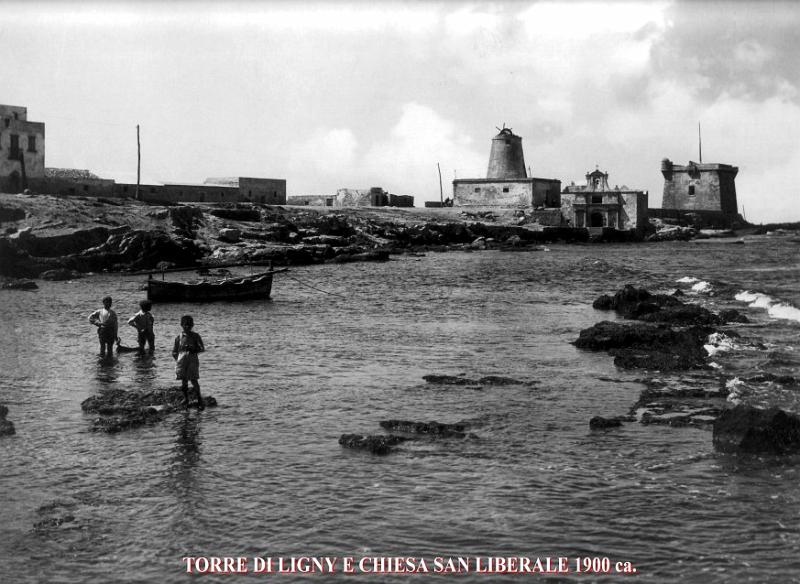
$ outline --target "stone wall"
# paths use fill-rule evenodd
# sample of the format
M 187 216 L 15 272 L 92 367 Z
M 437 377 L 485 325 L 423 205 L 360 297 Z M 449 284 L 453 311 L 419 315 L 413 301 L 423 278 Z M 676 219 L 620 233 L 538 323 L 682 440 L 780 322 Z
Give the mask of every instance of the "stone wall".
M 552 179 L 529 178 L 514 180 L 475 179 L 457 179 L 453 181 L 453 206 L 491 206 L 512 208 L 551 207 L 558 207 L 560 203 L 560 181 Z

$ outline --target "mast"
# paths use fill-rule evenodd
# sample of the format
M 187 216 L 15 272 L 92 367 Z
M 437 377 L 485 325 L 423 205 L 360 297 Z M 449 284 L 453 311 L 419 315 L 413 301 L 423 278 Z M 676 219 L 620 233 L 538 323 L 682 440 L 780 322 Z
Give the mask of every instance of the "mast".
M 701 133 L 701 129 L 700 122 L 698 122 L 698 137 L 699 157 L 699 162 L 702 163 L 702 146 Z
M 135 199 L 139 201 L 140 195 L 140 178 L 141 156 L 139 126 L 138 123 L 136 127 L 137 133 L 137 182 L 135 195 Z
M 444 206 L 443 199 L 443 191 L 441 173 L 440 165 L 437 161 L 437 167 L 439 176 L 440 190 L 440 202 L 442 206 Z

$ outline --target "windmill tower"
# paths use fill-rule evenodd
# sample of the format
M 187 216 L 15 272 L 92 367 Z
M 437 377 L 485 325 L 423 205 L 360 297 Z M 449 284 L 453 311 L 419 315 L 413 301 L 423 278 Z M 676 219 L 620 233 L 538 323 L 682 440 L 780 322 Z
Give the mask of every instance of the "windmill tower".
M 487 173 L 487 179 L 528 179 L 525 164 L 521 137 L 514 134 L 511 129 L 504 126 L 494 138 L 493 137 Z

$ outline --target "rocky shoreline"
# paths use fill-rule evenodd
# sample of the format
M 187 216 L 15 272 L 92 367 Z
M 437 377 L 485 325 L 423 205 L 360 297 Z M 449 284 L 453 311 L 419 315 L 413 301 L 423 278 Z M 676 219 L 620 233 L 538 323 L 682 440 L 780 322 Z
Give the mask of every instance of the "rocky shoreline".
M 716 387 L 712 386 L 714 374 L 692 379 L 691 371 L 713 372 L 709 357 L 715 347 L 739 335 L 727 325 L 749 322 L 747 318 L 735 310 L 725 310 L 716 314 L 700 306 L 683 302 L 678 295 L 652 294 L 646 290 L 628 285 L 611 296 L 602 294 L 592 305 L 599 310 L 612 310 L 623 317 L 623 321 L 603 321 L 581 331 L 573 345 L 588 350 L 604 350 L 614 357 L 615 366 L 625 369 L 641 369 L 656 372 L 684 372 L 690 374 L 680 379 L 680 386 L 655 379 L 645 379 L 646 386 L 627 414 L 608 418 L 597 416 L 589 420 L 590 429 L 606 431 L 620 426 L 627 422 L 711 429 L 713 445 L 719 451 L 733 453 L 782 455 L 800 453 L 800 417 L 775 408 L 765 410 L 729 402 L 728 380 L 721 375 L 716 376 Z M 798 382 L 794 378 L 781 380 L 790 384 Z
M 557 241 L 585 241 L 588 235 L 580 230 L 540 226 L 522 211 L 476 213 L 451 209 L 353 208 L 349 209 L 286 207 L 239 203 L 156 205 L 124 199 L 117 200 L 39 195 L 0 195 L 0 215 L 3 233 L 0 239 L 0 276 L 5 277 L 5 287 L 34 288 L 31 284 L 15 282 L 11 279 L 72 279 L 91 272 L 124 272 L 193 267 L 220 267 L 243 264 L 306 265 L 328 262 L 383 261 L 396 254 L 432 251 L 494 249 L 534 249 L 542 244 Z
M 512 251 L 543 249 L 542 245 L 557 242 L 585 243 L 590 240 L 588 230 L 540 225 L 534 211 L 504 209 L 474 210 L 451 208 L 392 208 L 380 207 L 334 208 L 273 206 L 245 203 L 154 204 L 131 200 L 25 194 L 0 194 L 0 275 L 3 287 L 34 289 L 34 285 L 14 279 L 72 279 L 91 272 L 123 272 L 195 267 L 220 267 L 244 264 L 305 265 L 328 262 L 384 261 L 394 254 L 434 251 L 498 249 Z M 733 236 L 733 231 L 717 232 L 655 222 L 647 239 L 653 241 Z M 629 234 L 618 234 L 614 239 L 632 240 Z

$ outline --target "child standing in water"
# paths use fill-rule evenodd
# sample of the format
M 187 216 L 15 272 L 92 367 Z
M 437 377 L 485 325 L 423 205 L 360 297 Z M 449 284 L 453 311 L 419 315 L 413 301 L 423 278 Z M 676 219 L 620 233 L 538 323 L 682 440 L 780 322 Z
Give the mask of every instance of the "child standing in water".
M 183 404 L 188 407 L 189 403 L 188 390 L 188 383 L 190 380 L 197 395 L 198 405 L 198 410 L 203 410 L 204 406 L 199 385 L 199 364 L 198 353 L 204 352 L 204 344 L 199 334 L 193 331 L 194 322 L 192 316 L 184 315 L 180 322 L 183 332 L 176 337 L 173 350 L 173 357 L 176 361 L 176 378 L 182 381 L 182 389 L 184 397 Z
M 149 300 L 145 299 L 139 302 L 140 307 L 140 311 L 128 320 L 128 324 L 137 329 L 138 337 L 139 352 L 144 354 L 144 347 L 147 342 L 149 354 L 154 354 L 154 333 L 153 329 L 154 319 L 151 313 L 152 304 Z
M 98 334 L 101 358 L 111 358 L 113 353 L 113 345 L 118 339 L 118 319 L 116 313 L 111 309 L 112 299 L 109 295 L 102 299 L 103 307 L 92 313 L 89 317 L 89 322 L 98 328 Z

